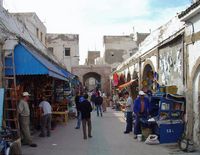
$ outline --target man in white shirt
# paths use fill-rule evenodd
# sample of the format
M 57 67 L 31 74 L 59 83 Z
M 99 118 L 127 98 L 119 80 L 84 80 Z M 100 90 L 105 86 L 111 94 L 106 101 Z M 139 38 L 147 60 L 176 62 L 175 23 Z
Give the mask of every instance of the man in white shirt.
M 130 95 L 129 97 L 129 92 L 125 92 L 125 98 L 127 98 L 126 107 L 126 131 L 125 129 L 124 134 L 127 134 L 132 131 L 132 125 L 133 121 L 132 116 L 133 110 L 132 109 L 133 105 L 133 101 L 131 97 Z
M 47 136 L 50 137 L 51 125 L 51 120 L 52 108 L 49 102 L 48 102 L 44 97 L 42 102 L 40 102 L 39 107 L 40 107 L 42 111 L 41 124 L 41 132 L 39 136 L 41 137 L 45 137 L 46 136 L 45 134 L 45 130 L 47 126 Z

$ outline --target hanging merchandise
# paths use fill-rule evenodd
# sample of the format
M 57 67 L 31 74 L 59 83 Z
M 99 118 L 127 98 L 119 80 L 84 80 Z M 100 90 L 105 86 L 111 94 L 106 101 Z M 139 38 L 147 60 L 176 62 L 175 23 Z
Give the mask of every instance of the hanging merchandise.
M 113 85 L 116 86 L 117 86 L 119 81 L 118 78 L 119 78 L 117 73 L 114 73 L 113 76 Z
M 157 93 L 160 87 L 159 83 L 158 82 L 159 76 L 157 72 L 154 72 L 154 73 L 153 77 L 154 75 L 153 80 L 153 85 L 152 90 L 155 94 L 156 91 Z
M 132 79 L 138 79 L 138 73 L 135 71 L 134 70 L 132 77 Z
M 130 72 L 128 72 L 127 77 L 127 82 L 131 81 L 131 76 Z
M 121 73 L 118 85 L 121 85 L 125 83 L 125 76 L 126 75 L 122 74 Z

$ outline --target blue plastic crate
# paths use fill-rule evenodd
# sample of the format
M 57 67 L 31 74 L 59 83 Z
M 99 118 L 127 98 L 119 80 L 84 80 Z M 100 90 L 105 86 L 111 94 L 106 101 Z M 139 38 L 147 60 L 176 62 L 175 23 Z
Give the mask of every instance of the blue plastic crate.
M 173 124 L 160 124 L 159 129 L 159 137 L 160 143 L 176 143 L 181 137 L 184 131 L 184 124 L 182 123 L 177 123 Z

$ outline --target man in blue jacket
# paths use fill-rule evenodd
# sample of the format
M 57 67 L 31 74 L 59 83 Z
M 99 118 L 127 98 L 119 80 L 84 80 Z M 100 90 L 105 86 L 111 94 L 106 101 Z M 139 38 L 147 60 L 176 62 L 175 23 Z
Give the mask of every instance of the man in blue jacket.
M 140 119 L 143 118 L 147 118 L 149 114 L 149 100 L 146 96 L 145 98 L 145 93 L 143 91 L 139 91 L 139 97 L 136 98 L 134 102 L 134 113 L 136 117 L 134 128 L 134 136 L 135 134 L 134 138 L 136 138 L 137 135 L 140 134 L 141 134 L 141 126 Z
M 84 94 L 84 96 L 80 98 L 80 109 L 82 121 L 83 133 L 83 138 L 86 139 L 87 139 L 86 125 L 88 128 L 88 137 L 91 138 L 92 138 L 91 131 L 92 130 L 91 117 L 92 107 L 89 101 L 88 100 L 88 94 Z

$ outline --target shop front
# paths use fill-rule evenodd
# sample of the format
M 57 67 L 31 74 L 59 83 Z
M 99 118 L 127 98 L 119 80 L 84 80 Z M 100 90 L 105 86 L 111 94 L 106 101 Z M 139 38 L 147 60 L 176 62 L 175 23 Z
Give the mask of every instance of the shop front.
M 71 78 L 71 74 L 67 71 L 62 68 L 58 65 L 49 60 L 32 48 L 30 48 L 24 44 L 19 43 L 15 48 L 14 52 L 15 74 L 12 69 L 10 71 L 8 66 L 13 66 L 11 59 L 7 59 L 5 63 L 8 69 L 6 69 L 5 74 L 8 76 L 16 75 L 16 79 L 17 99 L 19 100 L 21 96 L 22 92 L 26 91 L 31 94 L 30 99 L 31 123 L 32 127 L 36 129 L 40 127 L 40 112 L 38 106 L 43 96 L 47 98 L 47 99 L 51 104 L 53 108 L 53 113 L 59 111 L 68 111 L 68 105 L 69 101 L 67 100 L 65 90 L 71 88 L 66 88 L 66 86 L 69 86 L 69 79 Z M 11 83 L 7 83 L 12 87 L 15 86 Z

